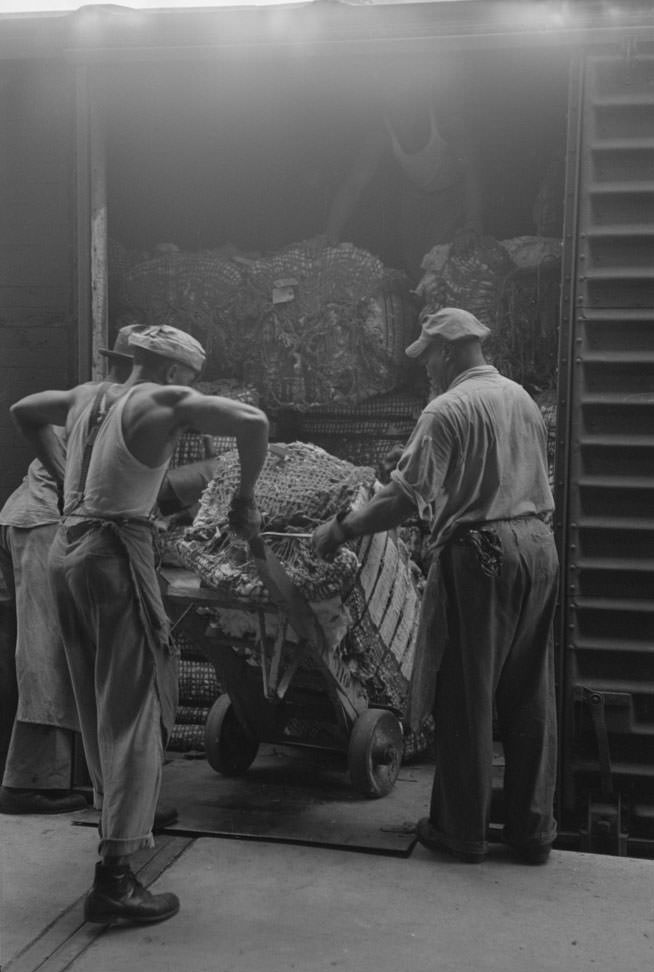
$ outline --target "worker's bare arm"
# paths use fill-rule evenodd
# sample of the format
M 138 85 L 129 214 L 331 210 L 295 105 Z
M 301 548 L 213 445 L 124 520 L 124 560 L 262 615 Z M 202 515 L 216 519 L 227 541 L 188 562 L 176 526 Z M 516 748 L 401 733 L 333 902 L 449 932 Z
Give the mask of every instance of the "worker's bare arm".
M 44 391 L 27 396 L 11 406 L 10 412 L 14 422 L 22 434 L 31 444 L 35 454 L 59 483 L 63 481 L 65 465 L 65 450 L 60 438 L 55 434 L 53 426 L 67 426 L 70 415 L 77 411 L 89 395 L 88 385 L 83 385 L 66 391 L 56 390 Z
M 57 390 L 44 391 L 27 396 L 12 405 L 10 409 L 13 420 L 21 432 L 28 438 L 34 429 L 47 425 L 55 425 L 64 426 L 70 410 L 78 399 L 78 388 L 65 391 Z
M 265 460 L 267 452 L 269 423 L 264 413 L 254 406 L 223 397 L 201 394 L 187 387 L 174 385 L 153 387 L 144 385 L 141 393 L 135 392 L 125 411 L 123 429 L 128 448 L 140 461 L 153 466 L 165 459 L 176 436 L 186 430 L 217 436 L 235 437 L 240 460 L 241 478 L 237 496 L 252 497 L 254 485 Z
M 187 388 L 184 395 L 179 398 L 174 407 L 175 423 L 182 428 L 191 428 L 202 433 L 218 436 L 238 436 L 244 427 L 256 435 L 257 428 L 264 427 L 267 434 L 268 424 L 266 416 L 261 410 L 249 404 L 218 396 L 202 394 Z
M 237 496 L 245 498 L 253 496 L 255 483 L 267 455 L 269 422 L 261 410 L 249 404 L 217 396 L 207 396 L 194 392 L 190 392 L 180 400 L 175 409 L 176 419 L 183 427 L 191 428 L 203 433 L 220 436 L 235 436 L 240 460 L 241 478 Z

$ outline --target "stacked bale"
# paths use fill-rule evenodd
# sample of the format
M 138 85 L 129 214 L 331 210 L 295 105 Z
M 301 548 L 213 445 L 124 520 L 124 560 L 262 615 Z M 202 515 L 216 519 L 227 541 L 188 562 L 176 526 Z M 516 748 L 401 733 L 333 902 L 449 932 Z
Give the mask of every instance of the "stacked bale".
M 487 355 L 500 371 L 534 392 L 555 386 L 556 378 L 562 242 L 558 238 L 523 236 L 498 242 L 489 237 L 481 237 L 471 246 L 464 247 L 458 242 L 433 248 L 423 261 L 423 276 L 416 289 L 428 312 L 446 306 L 459 306 L 471 311 L 490 328 L 492 333 L 485 346 Z
M 230 377 L 256 386 L 266 409 L 335 402 L 354 404 L 401 385 L 405 369 L 404 348 L 414 335 L 417 315 L 405 276 L 386 269 L 376 257 L 349 244 L 323 248 L 318 254 L 311 245 L 299 243 L 271 255 L 251 259 L 223 249 L 189 254 L 172 247 L 143 259 L 142 253 L 131 259 L 115 244 L 110 252 L 115 304 L 132 320 L 179 326 L 201 340 L 208 353 L 206 372 L 209 377 Z
M 332 454 L 355 464 L 373 467 L 380 476 L 387 456 L 406 442 L 426 402 L 426 397 L 407 392 L 398 391 L 382 396 L 377 396 L 352 408 L 334 405 L 304 410 L 298 414 L 295 427 L 299 438 L 305 441 L 314 443 Z

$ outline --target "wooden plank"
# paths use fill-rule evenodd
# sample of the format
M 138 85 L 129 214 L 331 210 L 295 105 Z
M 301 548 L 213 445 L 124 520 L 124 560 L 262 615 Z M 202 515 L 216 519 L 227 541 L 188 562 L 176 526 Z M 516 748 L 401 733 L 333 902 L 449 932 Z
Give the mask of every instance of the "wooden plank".
M 413 827 L 407 828 L 406 822 L 414 819 L 416 806 L 428 804 L 433 772 L 432 766 L 403 766 L 393 790 L 381 800 L 365 799 L 351 787 L 345 756 L 322 750 L 274 744 L 262 744 L 253 764 L 243 777 L 227 778 L 215 773 L 205 761 L 172 756 L 164 769 L 161 802 L 172 803 L 178 808 L 178 820 L 165 832 L 197 837 L 224 837 L 261 840 L 335 848 L 394 856 L 408 856 L 415 842 Z
M 95 87 L 90 88 L 90 120 L 89 127 L 90 149 L 90 248 L 90 293 L 91 361 L 92 377 L 96 380 L 101 380 L 105 372 L 105 359 L 98 353 L 98 349 L 108 346 L 108 243 L 107 220 L 106 155 L 104 116 L 98 105 Z
M 48 319 L 54 319 L 61 320 L 70 315 L 71 295 L 71 289 L 61 286 L 43 286 L 35 284 L 27 286 L 16 286 L 8 285 L 0 286 L 0 324 L 22 321 L 26 318 L 30 318 L 42 324 Z M 7 318 L 6 322 L 1 318 Z
M 408 589 L 412 584 L 410 579 L 407 575 L 406 570 L 398 569 L 389 604 L 382 623 L 379 628 L 380 636 L 384 642 L 388 646 L 395 657 L 401 657 L 407 645 L 403 639 L 404 629 L 400 624 L 400 618 L 407 609 L 407 601 Z
M 48 367 L 50 371 L 57 368 L 59 361 L 68 361 L 69 347 L 68 340 L 49 340 L 45 339 L 40 342 L 33 342 L 29 345 L 18 346 L 14 345 L 4 346 L 0 343 L 0 370 L 3 374 L 3 379 L 11 379 L 11 374 L 18 371 L 17 380 L 21 380 L 20 370 L 34 371 Z M 0 328 L 0 333 L 4 329 Z
M 70 248 L 63 246 L 53 246 L 44 240 L 7 243 L 0 240 L 0 286 L 61 286 L 71 276 L 72 256 Z
M 37 391 L 51 388 L 66 387 L 68 383 L 68 356 L 52 354 L 52 364 L 49 369 L 45 367 L 42 358 L 30 368 L 30 364 L 23 361 L 9 368 L 0 368 L 0 402 L 6 402 L 10 404 L 19 398 Z
M 406 644 L 406 648 L 400 662 L 400 668 L 402 673 L 407 680 L 410 680 L 412 674 L 415 657 L 417 634 L 419 626 L 420 616 L 419 608 L 416 595 L 416 602 L 411 619 L 411 632 Z
M 392 650 L 400 666 L 403 675 L 408 678 L 410 674 L 410 667 L 407 671 L 408 666 L 412 664 L 411 657 L 413 632 L 419 612 L 420 598 L 411 586 L 406 592 L 405 603 L 400 615 L 393 642 Z
M 358 579 L 364 593 L 367 602 L 369 600 L 373 591 L 382 566 L 384 553 L 388 537 L 386 533 L 379 533 L 372 536 L 365 560 L 360 571 Z
M 59 324 L 5 325 L 0 330 L 0 356 L 6 351 L 14 348 L 31 347 L 42 347 L 44 341 L 58 343 L 67 347 L 73 332 L 70 323 L 67 321 Z
M 6 972 L 64 972 L 91 945 L 105 932 L 108 926 L 85 923 L 83 916 L 84 894 L 74 902 L 33 942 L 6 966 Z M 163 835 L 156 839 L 156 848 L 140 852 L 134 856 L 133 868 L 139 879 L 146 887 L 153 883 L 194 842 L 192 837 Z
M 62 187 L 68 187 L 70 175 L 70 159 L 68 135 L 57 143 L 56 139 L 48 142 L 50 154 L 40 149 L 42 142 L 42 132 L 29 133 L 27 138 L 15 138 L 12 130 L 12 138 L 3 145 L 6 177 L 4 187 L 0 191 L 3 195 L 10 190 L 13 196 L 14 187 L 18 193 L 25 192 L 24 187 L 34 184 L 50 185 L 51 191 L 60 191 Z
M 82 66 L 75 68 L 76 94 L 76 177 L 76 203 L 77 223 L 76 228 L 77 250 L 76 258 L 77 278 L 76 284 L 77 302 L 76 312 L 78 331 L 77 349 L 78 353 L 77 370 L 80 381 L 90 380 L 92 372 L 91 241 L 91 100 L 87 67 Z
M 9 245 L 13 242 L 22 243 L 36 242 L 39 238 L 54 241 L 69 241 L 69 200 L 67 194 L 61 190 L 53 192 L 53 187 L 37 183 L 27 188 L 34 189 L 34 195 L 29 193 L 21 200 L 13 193 L 10 201 L 3 195 L 3 213 L 0 228 L 0 242 Z
M 378 629 L 381 625 L 390 602 L 393 587 L 395 583 L 399 557 L 396 544 L 388 537 L 385 547 L 380 571 L 374 588 L 368 601 L 368 611 L 373 622 Z

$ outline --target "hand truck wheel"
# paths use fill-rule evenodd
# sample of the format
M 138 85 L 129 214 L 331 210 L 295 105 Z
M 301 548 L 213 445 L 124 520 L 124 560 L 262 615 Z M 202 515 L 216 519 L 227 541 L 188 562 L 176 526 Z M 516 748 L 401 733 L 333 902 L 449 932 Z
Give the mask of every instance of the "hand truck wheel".
M 368 797 L 375 798 L 387 795 L 392 789 L 399 774 L 403 753 L 403 735 L 401 725 L 396 717 L 389 711 L 380 709 L 367 709 L 356 719 L 350 736 L 348 750 L 348 765 L 351 781 L 354 788 Z
M 255 759 L 260 743 L 241 723 L 237 717 L 229 695 L 225 694 L 220 695 L 210 710 L 205 726 L 205 746 L 207 759 L 212 768 L 223 775 L 230 777 L 236 777 L 244 774 Z

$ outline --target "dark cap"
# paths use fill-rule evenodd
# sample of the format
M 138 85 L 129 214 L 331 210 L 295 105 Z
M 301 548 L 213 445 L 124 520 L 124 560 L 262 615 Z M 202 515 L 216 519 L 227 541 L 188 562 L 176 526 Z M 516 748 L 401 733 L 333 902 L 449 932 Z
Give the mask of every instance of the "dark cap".
M 418 358 L 429 348 L 434 340 L 438 338 L 450 342 L 473 338 L 483 342 L 490 334 L 490 329 L 483 324 L 471 313 L 462 309 L 448 307 L 427 315 L 423 319 L 420 337 L 406 348 L 405 353 L 408 357 Z
M 145 325 L 135 324 L 133 325 L 126 325 L 119 329 L 112 349 L 98 349 L 98 353 L 104 356 L 110 360 L 128 362 L 133 362 L 133 354 L 129 348 L 128 344 L 130 335 L 136 331 L 144 330 Z

